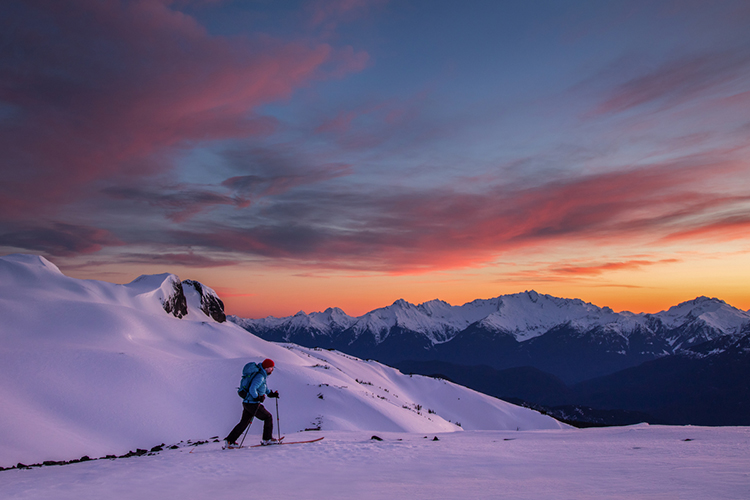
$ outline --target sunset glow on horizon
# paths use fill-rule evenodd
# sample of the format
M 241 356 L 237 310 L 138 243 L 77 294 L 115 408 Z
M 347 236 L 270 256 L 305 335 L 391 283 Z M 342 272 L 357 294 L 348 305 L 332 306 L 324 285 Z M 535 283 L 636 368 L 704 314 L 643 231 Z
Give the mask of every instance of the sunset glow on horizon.
M 229 313 L 246 317 L 283 316 L 338 307 L 354 317 L 402 298 L 416 304 L 437 298 L 455 304 L 529 290 L 634 312 L 656 312 L 704 294 L 750 310 L 750 5 L 743 1 L 691 3 L 669 1 L 573 2 L 314 0 L 285 2 L 225 0 L 30 0 L 0 4 L 0 30 L 5 50 L 0 53 L 0 255 L 19 252 L 43 255 L 71 277 L 126 283 L 140 275 L 170 272 L 216 289 Z

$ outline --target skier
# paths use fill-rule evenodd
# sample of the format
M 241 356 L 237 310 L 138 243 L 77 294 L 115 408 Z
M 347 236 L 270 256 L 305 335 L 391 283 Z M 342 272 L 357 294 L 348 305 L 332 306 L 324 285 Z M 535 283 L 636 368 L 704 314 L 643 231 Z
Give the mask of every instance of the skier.
M 240 396 L 246 393 L 243 402 L 243 410 L 240 422 L 234 428 L 225 439 L 223 449 L 240 447 L 236 442 L 237 438 L 244 432 L 255 416 L 264 422 L 261 445 L 275 444 L 279 441 L 272 436 L 273 430 L 273 417 L 262 404 L 266 397 L 275 398 L 279 397 L 278 391 L 270 391 L 266 384 L 267 377 L 273 373 L 275 365 L 272 359 L 266 359 L 259 365 L 253 361 L 244 366 L 240 389 Z

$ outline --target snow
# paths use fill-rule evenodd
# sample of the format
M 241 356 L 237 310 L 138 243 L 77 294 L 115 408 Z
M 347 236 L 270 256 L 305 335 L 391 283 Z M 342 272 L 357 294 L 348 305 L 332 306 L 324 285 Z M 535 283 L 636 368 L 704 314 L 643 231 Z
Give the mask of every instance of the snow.
M 235 499 L 251 495 L 271 498 L 344 499 L 373 500 L 400 498 L 433 500 L 462 498 L 485 499 L 509 498 L 518 499 L 650 499 L 713 500 L 746 498 L 750 487 L 750 428 L 667 427 L 642 425 L 622 428 L 540 431 L 473 431 L 443 434 L 377 433 L 384 441 L 371 440 L 372 433 L 339 431 L 335 432 L 293 434 L 287 438 L 326 436 L 319 443 L 222 451 L 219 443 L 168 450 L 155 455 L 0 472 L 0 497 L 10 499 L 150 498 L 194 498 Z
M 364 361 L 339 352 L 265 342 L 232 323 L 218 323 L 200 311 L 198 294 L 186 289 L 189 312 L 181 320 L 165 312 L 160 302 L 179 278 L 171 274 L 143 277 L 127 285 L 70 279 L 42 257 L 13 255 L 0 258 L 0 467 L 75 459 L 86 455 L 96 460 L 70 464 L 0 471 L 0 499 L 161 498 L 235 498 L 259 494 L 276 498 L 346 499 L 559 498 L 565 499 L 634 498 L 726 499 L 746 498 L 750 487 L 750 428 L 715 428 L 648 426 L 577 430 L 543 415 L 441 380 L 406 375 L 374 361 Z M 266 402 L 289 440 L 326 436 L 319 443 L 222 451 L 214 436 L 224 437 L 240 417 L 241 405 L 235 391 L 245 362 L 274 358 L 277 368 L 269 378 L 269 386 L 281 392 L 277 413 L 274 399 Z M 148 455 L 111 460 L 99 458 L 162 444 L 179 446 Z M 246 443 L 258 442 L 261 428 L 257 422 L 251 425 Z M 453 306 L 434 302 L 429 305 L 435 317 Z M 343 313 L 331 309 L 329 317 Z
M 481 324 L 487 328 L 511 333 L 520 342 L 542 335 L 554 327 L 559 325 L 568 323 L 575 328 L 585 330 L 595 325 L 609 325 L 618 323 L 629 322 L 630 317 L 619 315 L 608 308 L 601 308 L 577 299 L 563 299 L 547 295 L 540 294 L 534 291 L 529 291 L 524 293 L 504 296 L 500 298 L 498 310 L 482 320 Z
M 745 324 L 750 323 L 750 312 L 741 311 L 716 298 L 699 297 L 693 300 L 681 303 L 667 310 L 654 315 L 662 320 L 667 327 L 673 328 L 689 322 L 702 322 L 715 329 L 730 334 L 739 332 Z
M 454 306 L 437 299 L 416 306 L 400 298 L 390 306 L 376 309 L 357 318 L 349 316 L 339 309 L 334 317 L 329 309 L 324 313 L 315 312 L 308 315 L 301 311 L 292 317 L 255 319 L 231 317 L 231 321 L 260 334 L 270 329 L 279 329 L 291 332 L 302 327 L 313 329 L 322 336 L 352 328 L 353 340 L 363 335 L 371 335 L 376 344 L 385 340 L 395 326 L 421 334 L 433 345 L 448 342 L 458 333 L 475 323 L 486 330 L 510 334 L 520 343 L 545 334 L 557 326 L 566 325 L 581 332 L 597 329 L 627 338 L 634 330 L 654 331 L 653 319 L 668 329 L 692 325 L 708 327 L 713 330 L 706 339 L 719 335 L 734 335 L 750 323 L 750 312 L 739 310 L 718 299 L 701 297 L 655 314 L 618 312 L 576 299 L 566 299 L 538 293 L 534 290 L 487 299 L 478 299 L 460 306 Z M 679 339 L 673 338 L 671 345 Z
M 554 419 L 442 380 L 404 374 L 376 362 L 361 360 L 336 352 L 265 342 L 232 323 L 218 323 L 200 311 L 198 294 L 187 293 L 189 312 L 181 320 L 165 312 L 160 301 L 179 279 L 171 274 L 142 277 L 127 285 L 70 279 L 43 258 L 28 256 L 0 257 L 0 427 L 0 466 L 112 454 L 203 436 L 226 435 L 240 417 L 241 405 L 236 389 L 244 363 L 271 357 L 277 365 L 268 385 L 282 394 L 279 404 L 287 433 L 319 426 L 324 430 L 445 433 L 467 430 L 546 429 L 566 427 Z

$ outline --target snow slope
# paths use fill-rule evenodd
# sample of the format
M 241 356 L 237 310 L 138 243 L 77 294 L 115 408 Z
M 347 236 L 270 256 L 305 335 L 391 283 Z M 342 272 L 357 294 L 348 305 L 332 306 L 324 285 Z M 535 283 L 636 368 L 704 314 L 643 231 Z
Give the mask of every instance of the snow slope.
M 242 407 L 235 391 L 243 364 L 269 357 L 275 360 L 278 368 L 269 379 L 269 386 L 280 391 L 279 409 L 282 429 L 286 434 L 317 426 L 324 430 L 437 433 L 466 430 L 559 429 L 563 425 L 548 417 L 444 381 L 404 374 L 378 363 L 364 361 L 339 353 L 264 342 L 233 323 L 218 323 L 197 307 L 197 296 L 187 294 L 188 312 L 181 320 L 165 311 L 164 302 L 169 300 L 179 279 L 171 274 L 142 277 L 127 285 L 73 279 L 62 274 L 52 263 L 38 256 L 13 255 L 0 258 L 0 402 L 0 466 L 112 454 L 121 454 L 136 448 L 149 448 L 159 443 L 226 435 L 238 419 Z M 260 428 L 256 423 L 251 432 L 257 440 Z
M 176 499 L 212 498 L 217 500 L 247 498 L 350 500 L 410 499 L 419 500 L 464 499 L 563 499 L 575 500 L 626 499 L 735 500 L 747 498 L 750 487 L 750 428 L 666 427 L 641 425 L 632 427 L 577 430 L 520 431 L 473 431 L 437 435 L 439 441 L 433 441 L 433 434 L 379 433 L 383 441 L 371 440 L 372 432 L 326 432 L 324 441 L 312 444 L 221 451 L 218 443 L 162 451 L 158 455 L 112 460 L 100 460 L 77 464 L 0 472 L 0 496 L 4 499 Z

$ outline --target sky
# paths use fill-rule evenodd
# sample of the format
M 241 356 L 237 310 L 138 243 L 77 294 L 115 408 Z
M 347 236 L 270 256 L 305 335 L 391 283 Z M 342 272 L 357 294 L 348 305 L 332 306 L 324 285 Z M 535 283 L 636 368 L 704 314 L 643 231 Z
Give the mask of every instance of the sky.
M 528 290 L 587 301 L 619 311 L 656 312 L 701 295 L 718 297 L 741 309 L 750 309 L 750 10 L 747 1 L 599 1 L 287 0 L 133 0 L 6 0 L 0 6 L 0 253 L 42 254 L 70 276 L 125 284 L 140 275 L 168 272 L 200 281 L 220 293 L 228 313 L 246 317 L 282 316 L 339 307 L 356 316 L 401 298 L 416 303 L 438 298 L 454 304 Z

